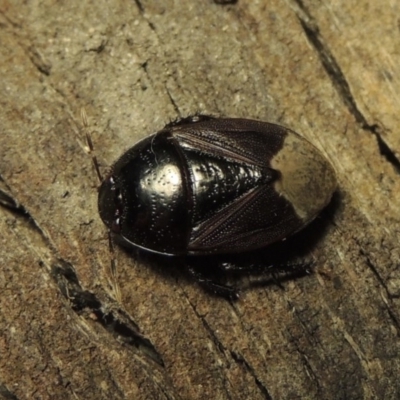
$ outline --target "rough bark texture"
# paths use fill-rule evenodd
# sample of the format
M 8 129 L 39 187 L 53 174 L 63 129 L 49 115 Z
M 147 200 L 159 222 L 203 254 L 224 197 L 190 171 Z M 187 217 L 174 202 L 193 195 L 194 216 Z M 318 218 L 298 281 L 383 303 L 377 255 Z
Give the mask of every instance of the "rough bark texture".
M 399 255 L 400 209 L 400 99 L 400 57 L 399 2 L 370 0 L 332 1 L 302 0 L 240 1 L 230 5 L 215 4 L 212 0 L 147 0 L 37 1 L 0 0 L 0 247 L 0 396 L 9 399 L 400 399 L 400 259 Z M 244 291 L 236 304 L 209 295 L 174 268 L 165 272 L 162 259 L 155 268 L 117 248 L 118 268 L 116 282 L 111 273 L 106 231 L 98 216 L 95 173 L 84 147 L 80 109 L 87 110 L 97 154 L 103 170 L 140 138 L 163 127 L 170 120 L 196 112 L 259 119 L 283 124 L 307 137 L 330 159 L 338 175 L 339 191 L 325 231 L 311 251 L 316 263 L 314 274 L 275 286 L 258 286 Z

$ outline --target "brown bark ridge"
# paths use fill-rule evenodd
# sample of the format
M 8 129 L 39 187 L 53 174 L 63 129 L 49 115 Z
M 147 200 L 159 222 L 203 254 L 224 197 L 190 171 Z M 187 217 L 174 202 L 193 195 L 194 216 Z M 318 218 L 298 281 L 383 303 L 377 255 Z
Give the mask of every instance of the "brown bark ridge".
M 400 196 L 400 97 L 400 3 L 386 0 L 336 1 L 295 0 L 239 1 L 234 4 L 216 4 L 212 0 L 194 1 L 99 0 L 95 1 L 0 1 L 0 226 L 0 395 L 8 399 L 400 399 L 400 272 L 399 268 Z M 232 302 L 209 295 L 168 262 L 149 267 L 145 257 L 128 254 L 117 247 L 117 277 L 112 277 L 106 232 L 97 212 L 96 180 L 90 157 L 85 153 L 80 110 L 86 108 L 102 173 L 118 156 L 140 138 L 154 132 L 173 119 L 198 112 L 271 121 L 291 128 L 309 139 L 329 158 L 337 173 L 339 189 L 322 235 L 310 250 L 315 263 L 314 274 L 275 285 L 257 285 L 242 291 L 240 301 Z

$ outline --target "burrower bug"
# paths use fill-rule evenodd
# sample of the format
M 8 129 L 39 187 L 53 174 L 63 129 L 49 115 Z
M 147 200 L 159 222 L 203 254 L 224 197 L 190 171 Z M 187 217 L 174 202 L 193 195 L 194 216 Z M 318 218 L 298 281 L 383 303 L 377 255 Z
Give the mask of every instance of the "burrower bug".
M 110 231 L 126 244 L 158 254 L 180 256 L 198 256 L 237 253 L 261 248 L 282 240 L 302 229 L 312 221 L 329 202 L 337 186 L 334 170 L 322 154 L 308 141 L 289 129 L 274 124 L 245 119 L 216 118 L 199 115 L 168 124 L 160 131 L 143 139 L 123 154 L 112 167 L 109 175 L 103 180 L 99 192 L 98 205 L 101 218 Z M 232 289 L 212 282 L 195 272 L 196 278 L 214 291 L 231 296 L 237 293 Z

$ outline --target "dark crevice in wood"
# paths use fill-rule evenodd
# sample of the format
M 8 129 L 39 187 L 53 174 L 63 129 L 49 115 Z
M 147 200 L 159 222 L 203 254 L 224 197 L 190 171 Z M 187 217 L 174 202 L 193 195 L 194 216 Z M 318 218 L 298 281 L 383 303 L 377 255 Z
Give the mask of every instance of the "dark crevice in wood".
M 237 0 L 214 0 L 215 5 L 216 4 L 223 5 L 232 5 L 237 3 Z
M 103 39 L 99 45 L 95 47 L 89 48 L 86 50 L 89 52 L 93 52 L 99 54 L 104 51 L 105 48 L 108 42 L 108 41 Z
M 139 327 L 121 310 L 115 310 L 112 312 L 106 312 L 107 307 L 92 293 L 83 289 L 80 284 L 78 278 L 72 265 L 64 260 L 59 260 L 57 264 L 52 266 L 51 274 L 61 292 L 70 303 L 74 311 L 79 314 L 83 314 L 84 311 L 90 311 L 97 317 L 97 321 L 110 333 L 124 343 L 134 347 L 160 365 L 164 366 L 163 360 L 150 341 L 139 333 Z M 0 207 L 4 207 L 17 216 L 26 220 L 32 228 L 40 234 L 49 248 L 54 254 L 55 250 L 46 236 L 29 213 L 26 210 L 10 193 L 0 189 Z M 0 177 L 0 182 L 6 187 L 5 181 Z M 42 261 L 40 265 L 45 265 Z
M 393 165 L 398 173 L 400 173 L 400 161 L 397 157 L 395 153 L 382 138 L 378 131 L 375 124 L 371 128 L 377 139 L 378 144 L 380 152 L 387 160 L 389 162 Z
M 299 21 L 308 39 L 315 49 L 323 66 L 333 85 L 344 103 L 357 122 L 361 125 L 362 129 L 372 134 L 376 137 L 380 153 L 394 168 L 400 174 L 400 160 L 395 153 L 384 140 L 380 131 L 376 124 L 369 124 L 366 118 L 359 109 L 353 96 L 348 82 L 344 74 L 334 56 L 325 42 L 321 35 L 318 27 L 314 19 L 308 11 L 301 0 L 293 0 L 302 12 L 296 13 Z
M 74 311 L 79 315 L 93 313 L 96 317 L 98 322 L 117 339 L 130 346 L 134 347 L 161 366 L 164 366 L 163 360 L 153 345 L 149 340 L 139 333 L 139 328 L 131 319 L 120 310 L 106 311 L 107 307 L 92 293 L 83 289 L 80 284 L 78 278 L 72 265 L 64 260 L 58 260 L 58 263 L 52 266 L 52 277 L 56 282 L 61 292 L 70 303 Z
M 379 282 L 380 284 L 384 289 L 387 295 L 390 299 L 394 298 L 389 291 L 389 290 L 386 284 L 383 279 L 378 272 L 377 269 L 370 259 L 361 248 L 360 253 L 360 254 L 364 256 L 367 264 Z M 394 311 L 390 308 L 389 304 L 385 304 L 387 308 L 388 314 L 393 323 L 396 328 L 397 332 L 400 333 L 400 322 Z
M 8 193 L 0 189 L 0 206 L 1 206 L 7 209 L 13 213 L 25 218 L 29 220 L 30 219 L 30 215 L 22 205 Z
M 43 235 L 41 230 L 36 223 L 24 206 L 19 203 L 17 199 L 16 199 L 7 191 L 0 189 L 0 206 L 6 209 L 11 212 L 16 217 L 21 218 L 27 222 L 30 227 L 42 235 Z M 1 177 L 0 175 L 0 182 L 4 182 Z
M 289 332 L 288 333 L 290 336 L 290 340 L 293 344 L 296 350 L 299 355 L 303 365 L 307 372 L 307 374 L 313 382 L 316 388 L 318 394 L 317 398 L 322 398 L 321 395 L 322 390 L 321 385 L 318 378 L 318 374 L 314 371 L 306 354 L 300 347 L 296 338 Z M 311 330 L 308 327 L 307 321 L 303 319 L 301 314 L 296 309 L 295 305 L 288 301 L 288 309 L 293 311 L 294 316 L 296 317 L 304 331 L 306 339 L 311 347 L 315 348 L 320 346 L 320 342 L 316 339 L 315 331 L 319 328 L 315 328 Z
M 201 322 L 206 331 L 214 344 L 216 348 L 226 361 L 228 365 L 230 362 L 227 356 L 227 349 L 218 338 L 215 333 L 215 332 L 210 326 L 203 316 L 198 313 L 196 308 L 194 304 L 190 300 L 186 295 L 187 300 L 197 317 Z M 221 377 L 224 383 L 225 390 L 225 394 L 227 399 L 231 399 L 230 393 L 228 389 L 228 383 L 229 379 L 222 373 Z
M 39 72 L 46 76 L 49 76 L 51 71 L 51 65 L 50 63 L 45 61 L 39 52 L 34 46 L 30 46 L 30 47 L 26 49 L 27 51 L 28 56 L 32 63 L 37 69 Z
M 251 374 L 254 379 L 256 384 L 264 397 L 267 400 L 273 400 L 273 398 L 268 391 L 264 384 L 260 381 L 256 375 L 255 371 L 245 359 L 242 355 L 233 351 L 231 351 L 231 355 L 235 362 L 239 364 L 244 366 L 247 371 Z
M 142 15 L 144 12 L 144 8 L 141 2 L 139 1 L 141 0 L 134 0 L 134 1 L 140 12 Z
M 156 32 L 154 24 L 150 21 L 146 17 L 144 14 L 144 9 L 143 5 L 140 0 L 134 0 L 135 3 L 139 10 L 140 14 L 144 17 L 152 31 Z
M 388 315 L 396 329 L 397 335 L 398 336 L 400 336 L 400 322 L 398 318 L 395 314 L 393 310 L 387 304 L 387 309 Z
M 358 244 L 360 247 L 360 255 L 364 257 L 366 262 L 368 266 L 371 270 L 381 286 L 383 287 L 386 292 L 388 296 L 390 296 L 390 292 L 389 294 L 388 288 L 382 277 L 379 273 L 377 269 L 368 256 L 366 251 L 364 251 L 361 244 L 359 242 Z
M 178 116 L 178 119 L 182 118 L 181 117 L 181 113 L 177 104 L 173 98 L 168 88 L 166 88 L 167 94 L 173 107 L 175 111 Z
M 11 393 L 8 389 L 4 384 L 0 383 L 0 398 L 4 400 L 18 400 L 18 396 L 17 398 L 12 392 Z

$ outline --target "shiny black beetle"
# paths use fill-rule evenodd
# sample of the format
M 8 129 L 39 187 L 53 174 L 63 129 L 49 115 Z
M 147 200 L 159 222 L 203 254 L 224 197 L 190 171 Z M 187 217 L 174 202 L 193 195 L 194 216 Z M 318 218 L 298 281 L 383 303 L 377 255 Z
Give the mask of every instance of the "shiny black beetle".
M 101 184 L 98 203 L 100 216 L 108 228 L 127 244 L 164 255 L 204 255 L 242 252 L 260 248 L 282 240 L 300 230 L 310 223 L 329 202 L 336 187 L 335 173 L 330 164 L 314 146 L 295 132 L 275 124 L 244 119 L 215 118 L 199 115 L 169 124 L 160 131 L 143 139 L 121 156 L 113 166 L 109 175 Z

